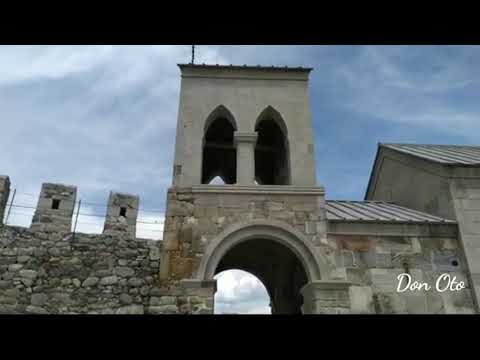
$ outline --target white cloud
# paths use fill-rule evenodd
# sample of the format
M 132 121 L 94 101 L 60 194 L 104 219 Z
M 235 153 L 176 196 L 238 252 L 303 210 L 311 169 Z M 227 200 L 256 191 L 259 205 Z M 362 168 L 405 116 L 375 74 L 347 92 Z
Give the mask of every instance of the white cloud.
M 271 310 L 269 305 L 270 299 L 268 294 L 263 284 L 254 276 L 249 273 L 239 270 L 229 270 L 221 273 L 216 276 L 217 282 L 217 292 L 215 296 L 215 313 L 220 314 L 230 313 L 243 314 L 270 314 Z
M 469 86 L 480 84 L 480 72 L 470 65 L 474 54 L 479 54 L 479 49 L 475 48 L 465 53 L 460 51 L 448 56 L 435 56 L 436 51 L 445 51 L 445 48 L 417 47 L 381 47 L 370 46 L 361 48 L 359 56 L 335 69 L 335 75 L 343 90 L 343 96 L 337 100 L 345 107 L 352 111 L 390 122 L 426 128 L 430 127 L 448 134 L 457 135 L 479 141 L 475 130 L 480 130 L 480 107 L 476 104 L 465 104 L 459 106 L 463 97 L 455 93 Z
M 114 47 L 110 46 L 37 46 L 0 46 L 0 85 L 9 85 L 29 81 L 36 81 L 48 79 L 59 79 L 73 74 L 85 72 L 95 67 L 110 61 L 114 52 Z
M 155 213 L 140 211 L 138 217 L 136 228 L 136 233 L 138 238 L 141 238 L 157 240 L 162 240 L 163 238 L 164 222 L 165 218 L 163 213 Z

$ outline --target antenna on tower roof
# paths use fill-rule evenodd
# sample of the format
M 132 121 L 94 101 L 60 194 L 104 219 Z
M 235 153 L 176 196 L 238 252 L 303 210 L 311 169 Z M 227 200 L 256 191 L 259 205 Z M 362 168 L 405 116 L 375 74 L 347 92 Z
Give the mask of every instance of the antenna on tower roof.
M 192 45 L 192 55 L 191 64 L 194 64 L 195 54 L 195 45 Z

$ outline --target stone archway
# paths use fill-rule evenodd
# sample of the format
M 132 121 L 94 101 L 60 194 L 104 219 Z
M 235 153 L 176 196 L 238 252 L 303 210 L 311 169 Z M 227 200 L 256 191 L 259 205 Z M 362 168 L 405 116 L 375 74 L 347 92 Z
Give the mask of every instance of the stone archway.
M 302 313 L 302 307 L 304 302 L 302 290 L 307 284 L 318 282 L 321 278 L 321 274 L 328 274 L 328 268 L 325 261 L 307 241 L 301 233 L 286 224 L 274 221 L 266 221 L 258 220 L 247 223 L 237 224 L 224 231 L 211 241 L 207 247 L 197 272 L 197 279 L 201 281 L 208 281 L 213 279 L 216 273 L 233 268 L 245 270 L 257 276 L 266 286 L 271 297 L 273 314 L 295 314 Z

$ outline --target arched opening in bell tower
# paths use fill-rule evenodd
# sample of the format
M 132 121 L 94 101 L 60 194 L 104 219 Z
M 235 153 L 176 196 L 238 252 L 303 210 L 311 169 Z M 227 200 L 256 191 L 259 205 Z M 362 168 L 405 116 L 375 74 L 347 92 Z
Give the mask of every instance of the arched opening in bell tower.
M 289 150 L 287 129 L 281 115 L 269 105 L 260 115 L 256 123 L 255 130 L 258 134 L 258 138 L 255 150 L 255 181 L 260 185 L 290 185 L 290 169 Z
M 236 123 L 231 113 L 224 106 L 220 105 L 210 115 L 205 123 L 203 143 L 202 164 L 202 184 L 210 184 L 213 179 L 220 178 L 226 184 L 235 184 L 236 180 L 236 149 L 234 143 L 234 131 L 236 131 Z
M 215 275 L 222 273 L 228 270 L 241 270 L 249 273 L 255 276 L 265 287 L 270 298 L 270 302 L 271 314 L 302 314 L 303 298 L 301 294 L 302 287 L 307 284 L 308 280 L 307 274 L 302 264 L 296 255 L 286 246 L 277 241 L 261 238 L 253 238 L 242 242 L 234 246 L 225 253 L 219 262 L 215 270 Z M 217 292 L 222 290 L 221 283 L 217 283 Z

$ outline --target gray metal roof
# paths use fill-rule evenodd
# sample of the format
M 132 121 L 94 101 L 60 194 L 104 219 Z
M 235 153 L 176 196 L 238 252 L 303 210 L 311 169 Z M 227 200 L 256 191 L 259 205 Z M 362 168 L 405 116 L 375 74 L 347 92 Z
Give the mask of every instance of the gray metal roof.
M 367 222 L 382 222 L 405 223 L 430 223 L 455 224 L 456 221 L 445 219 L 419 211 L 399 206 L 391 202 L 373 201 L 342 201 L 326 200 L 326 214 L 329 221 Z
M 380 144 L 380 146 L 388 148 L 418 157 L 439 163 L 451 165 L 465 165 L 469 166 L 476 165 L 480 165 L 480 146 L 470 146 L 448 145 L 428 145 L 406 144 Z

